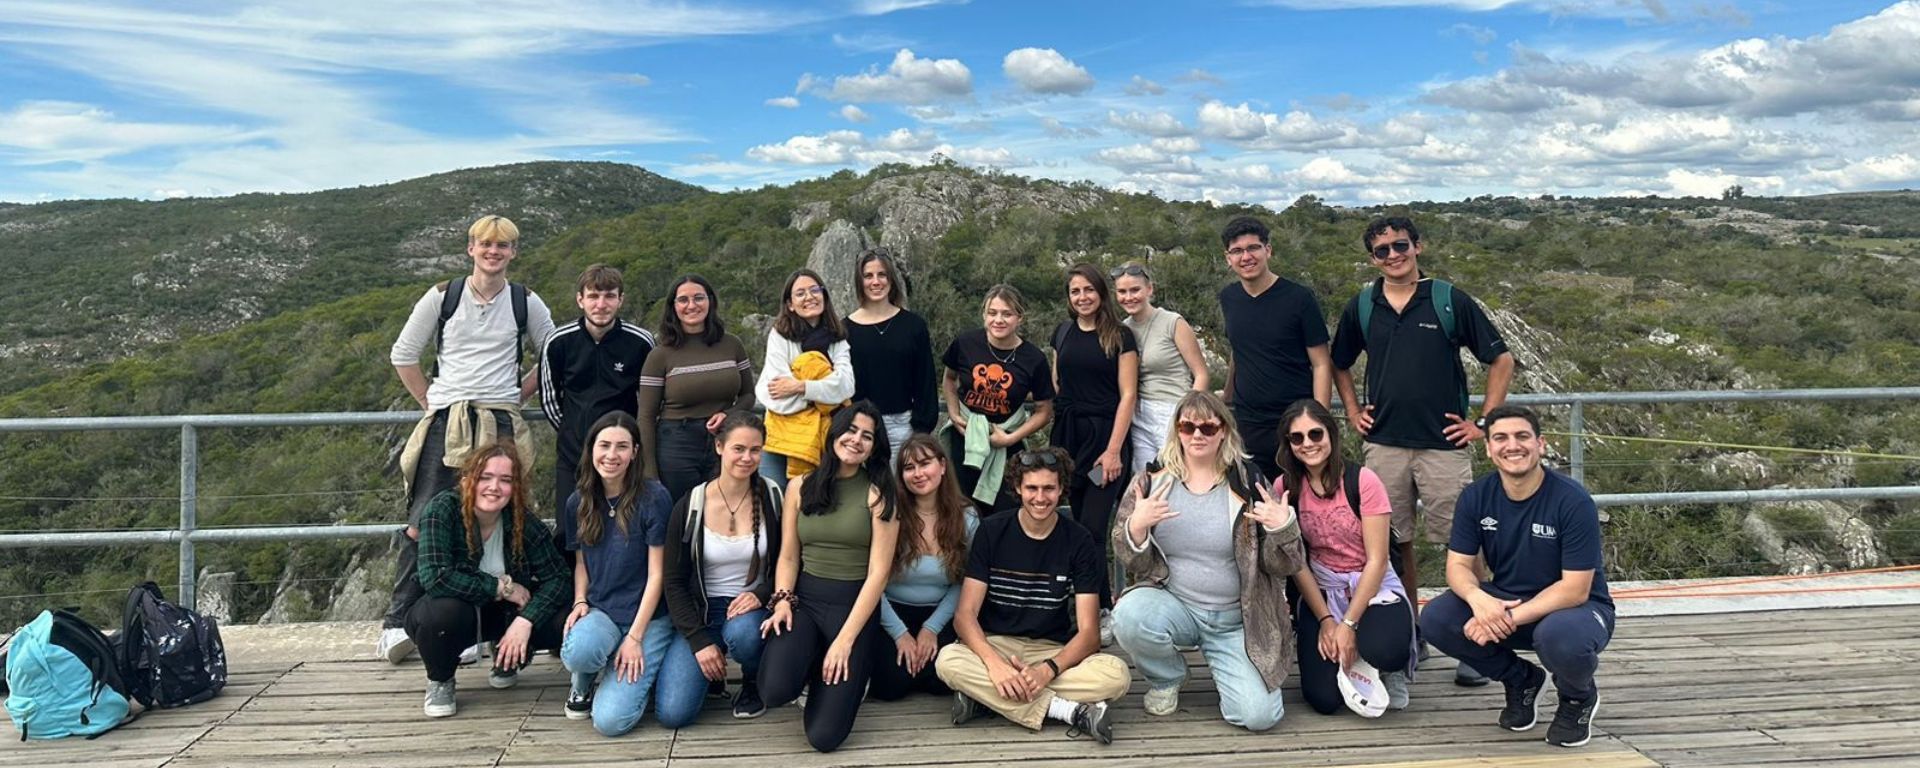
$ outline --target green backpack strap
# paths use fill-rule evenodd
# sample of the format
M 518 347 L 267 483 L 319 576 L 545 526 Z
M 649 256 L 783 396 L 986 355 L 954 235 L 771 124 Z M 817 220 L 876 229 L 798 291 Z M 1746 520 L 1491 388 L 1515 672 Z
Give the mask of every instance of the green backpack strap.
M 1355 299 L 1360 333 L 1363 347 L 1369 330 L 1373 307 L 1373 299 L 1376 285 L 1379 280 L 1367 282 Z
M 1431 295 L 1440 326 L 1448 340 L 1456 347 L 1460 346 L 1460 339 L 1457 332 L 1457 322 L 1454 310 L 1454 292 L 1452 283 L 1436 278 L 1432 280 Z

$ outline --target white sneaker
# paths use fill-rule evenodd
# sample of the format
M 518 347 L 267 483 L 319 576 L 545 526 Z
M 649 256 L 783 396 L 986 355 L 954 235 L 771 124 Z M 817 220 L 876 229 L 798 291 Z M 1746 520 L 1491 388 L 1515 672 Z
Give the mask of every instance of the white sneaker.
M 1099 616 L 1099 637 L 1101 647 L 1111 647 L 1115 642 L 1112 624 L 1111 610 L 1101 609 Z
M 428 681 L 425 695 L 424 712 L 427 717 L 436 718 L 452 717 L 458 711 L 455 699 L 455 681 L 450 679 L 443 682 Z
M 384 628 L 377 642 L 377 654 L 393 664 L 400 664 L 415 651 L 415 644 L 403 628 Z
M 1178 710 L 1180 685 L 1176 685 L 1165 687 L 1150 687 L 1144 696 L 1144 708 L 1147 714 L 1155 716 L 1166 716 L 1174 714 Z
M 1404 671 L 1390 672 L 1383 676 L 1383 682 L 1389 696 L 1388 708 L 1395 711 L 1404 710 L 1408 707 L 1410 702 L 1409 681 L 1407 675 Z
M 481 648 L 479 644 L 475 644 L 463 650 L 458 659 L 459 666 L 466 666 L 476 664 L 481 654 Z

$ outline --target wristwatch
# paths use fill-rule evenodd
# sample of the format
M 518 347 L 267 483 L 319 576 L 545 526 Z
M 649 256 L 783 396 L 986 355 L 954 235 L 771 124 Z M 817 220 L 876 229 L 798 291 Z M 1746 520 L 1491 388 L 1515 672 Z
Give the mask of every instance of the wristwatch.
M 1340 618 L 1340 623 L 1357 632 L 1358 628 L 1357 622 L 1356 621 L 1344 617 Z
M 1483 414 L 1474 420 L 1472 423 L 1475 428 L 1481 431 L 1485 432 L 1489 426 L 1489 422 L 1486 416 Z

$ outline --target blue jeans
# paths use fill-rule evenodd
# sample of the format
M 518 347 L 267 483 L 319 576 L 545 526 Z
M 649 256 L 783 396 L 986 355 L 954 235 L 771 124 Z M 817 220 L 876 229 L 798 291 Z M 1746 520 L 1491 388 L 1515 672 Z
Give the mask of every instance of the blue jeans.
M 1542 666 L 1550 673 L 1561 698 L 1586 701 L 1595 694 L 1594 678 L 1601 652 L 1609 644 L 1615 621 L 1614 606 L 1591 600 L 1581 605 L 1556 611 L 1533 623 L 1519 626 L 1514 633 L 1503 641 L 1482 646 L 1465 637 L 1464 624 L 1474 615 L 1471 606 L 1450 590 L 1430 601 L 1420 613 L 1419 624 L 1423 635 L 1434 648 L 1505 684 L 1518 684 L 1524 681 L 1527 667 L 1515 649 L 1534 650 Z M 1482 588 L 1497 596 L 1510 597 L 1485 582 Z
M 611 663 L 631 625 L 617 625 L 604 611 L 593 609 L 577 622 L 561 644 L 561 658 L 566 669 L 576 675 L 591 675 L 603 672 L 594 695 L 591 714 L 594 729 L 604 736 L 618 736 L 631 731 L 642 717 L 672 638 L 677 635 L 669 617 L 664 613 L 648 623 L 642 642 L 643 669 L 638 681 L 622 681 Z
M 1151 686 L 1158 688 L 1177 686 L 1187 678 L 1187 665 L 1177 646 L 1198 645 L 1210 668 L 1218 690 L 1222 715 L 1228 723 L 1256 732 L 1268 730 L 1281 720 L 1284 710 L 1280 689 L 1269 691 L 1246 651 L 1241 610 L 1211 611 L 1192 608 L 1163 588 L 1141 587 L 1126 592 L 1111 613 L 1115 640 L 1126 650 Z
M 663 725 L 676 728 L 693 724 L 701 710 L 709 682 L 701 669 L 685 636 L 676 632 L 663 662 L 656 692 L 656 713 Z M 743 681 L 754 681 L 758 673 L 763 641 L 760 635 L 760 626 L 770 614 L 766 609 L 757 609 L 732 619 L 725 618 L 731 598 L 708 597 L 708 633 L 720 650 L 741 666 Z

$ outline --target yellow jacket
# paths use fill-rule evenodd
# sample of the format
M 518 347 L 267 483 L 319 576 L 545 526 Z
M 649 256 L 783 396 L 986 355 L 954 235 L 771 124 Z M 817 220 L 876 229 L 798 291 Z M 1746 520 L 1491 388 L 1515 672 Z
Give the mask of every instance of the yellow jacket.
M 826 440 L 832 413 L 846 403 L 815 403 L 794 414 L 780 414 L 769 411 L 766 416 L 767 437 L 764 450 L 789 457 L 787 473 L 789 478 L 806 473 L 817 465 Z M 817 381 L 833 374 L 833 366 L 826 356 L 819 352 L 806 352 L 792 359 L 791 370 L 794 378 L 801 381 Z

